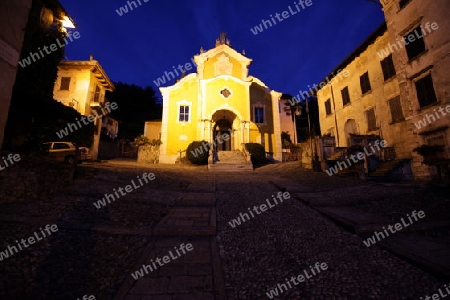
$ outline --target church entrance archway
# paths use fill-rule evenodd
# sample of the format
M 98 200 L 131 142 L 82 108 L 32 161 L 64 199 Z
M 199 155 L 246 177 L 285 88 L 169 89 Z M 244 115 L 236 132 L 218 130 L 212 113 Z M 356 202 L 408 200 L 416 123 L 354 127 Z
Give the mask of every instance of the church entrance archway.
M 233 135 L 233 131 L 237 129 L 233 127 L 237 120 L 237 116 L 232 112 L 228 110 L 219 110 L 214 113 L 212 117 L 214 123 L 211 134 L 212 134 L 212 141 L 216 146 L 218 151 L 229 151 L 233 150 L 237 148 L 235 139 L 237 138 Z
M 228 120 L 224 119 L 221 119 L 216 122 L 216 124 L 214 128 L 213 137 L 214 137 L 217 144 L 217 150 L 220 151 L 228 151 L 232 150 L 231 143 L 231 139 L 232 125 Z

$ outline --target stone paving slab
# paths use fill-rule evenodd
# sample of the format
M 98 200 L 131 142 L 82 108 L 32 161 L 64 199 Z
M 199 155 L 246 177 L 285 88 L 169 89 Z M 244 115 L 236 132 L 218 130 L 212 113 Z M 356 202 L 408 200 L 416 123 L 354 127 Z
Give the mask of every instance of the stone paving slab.
M 377 214 L 364 212 L 352 207 L 317 207 L 315 209 L 336 221 L 338 221 L 340 224 L 356 233 L 370 232 L 372 233 L 375 231 L 381 230 L 383 226 L 386 226 L 392 223 L 392 221 Z
M 214 251 L 216 247 L 214 239 L 207 237 L 159 237 L 145 251 L 132 271 L 135 271 L 141 268 L 143 264 L 148 265 L 157 258 L 161 258 L 168 254 L 170 250 L 174 251 L 174 248 L 184 244 L 191 243 L 193 247 L 191 251 L 178 257 L 161 267 L 160 266 L 152 272 L 137 280 L 129 276 L 117 295 L 115 299 L 224 299 L 224 293 L 220 292 L 223 281 L 221 274 L 220 263 L 218 259 L 214 257 Z M 223 297 L 215 296 L 213 295 L 223 295 Z
M 193 192 L 197 193 L 199 192 L 214 193 L 215 191 L 215 180 L 213 176 L 213 175 L 209 176 L 200 176 L 196 178 L 196 180 L 187 187 L 187 192 Z
M 327 188 L 314 189 L 300 184 L 292 180 L 272 177 L 266 175 L 265 178 L 272 184 L 282 191 L 288 191 L 306 204 L 314 206 L 327 206 L 336 205 L 346 206 L 366 202 L 375 201 L 387 196 L 391 197 L 397 195 L 402 195 L 413 192 L 410 185 L 398 184 L 394 185 L 388 190 L 386 189 L 384 184 L 366 183 L 368 184 L 349 187 L 343 187 L 331 189 Z
M 155 228 L 153 233 L 157 236 L 213 236 L 216 232 L 216 212 L 214 207 L 200 207 L 185 206 L 174 208 L 168 215 L 164 217 L 159 224 Z
M 177 207 L 178 206 L 214 206 L 215 204 L 215 194 L 213 193 L 195 193 L 191 192 L 193 193 L 186 193 L 181 196 L 176 202 Z
M 363 233 L 372 233 L 376 231 L 382 231 L 384 226 L 392 225 L 393 226 L 397 223 L 401 223 L 401 217 L 396 221 L 382 216 L 378 214 L 365 212 L 352 207 L 315 207 L 317 211 L 322 213 L 341 224 L 343 226 L 358 234 Z M 418 222 L 410 223 L 405 217 L 404 219 L 408 226 L 402 228 L 402 232 L 409 231 L 414 231 L 427 230 L 437 228 L 450 227 L 450 221 L 445 220 L 439 221 L 433 221 L 419 220 Z
M 301 201 L 306 204 L 309 205 L 317 207 L 320 206 L 332 206 L 336 205 L 336 201 L 333 198 L 327 197 L 319 193 L 297 193 L 291 192 L 290 188 L 285 189 L 290 192 L 293 196 Z
M 275 178 L 272 178 L 267 181 L 272 184 L 281 190 L 288 190 L 292 193 L 311 193 L 315 191 L 314 189 L 309 187 L 303 186 L 301 186 L 291 180 Z
M 384 248 L 398 255 L 406 258 L 412 261 L 426 269 L 444 276 L 448 279 L 450 279 L 450 243 L 443 243 L 439 242 L 434 239 L 428 238 L 421 236 L 416 236 L 407 232 L 405 233 L 397 233 L 392 235 L 388 238 L 384 239 L 377 243 Z
M 428 240 L 424 237 L 415 236 L 410 232 L 438 228 L 448 227 L 450 223 L 446 220 L 429 222 L 425 221 L 414 223 L 408 227 L 402 229 L 403 233 L 397 233 L 382 241 L 376 244 L 381 247 L 423 268 L 445 277 L 450 278 L 450 243 L 441 243 L 431 238 Z M 382 227 L 388 225 L 393 225 L 397 223 L 379 214 L 369 213 L 364 212 L 350 206 L 344 206 L 351 204 L 352 200 L 348 203 L 344 203 L 339 199 L 332 197 L 326 196 L 326 192 L 318 193 L 293 193 L 292 191 L 293 196 L 318 211 L 322 213 L 342 226 L 366 238 L 373 235 L 375 231 L 381 231 Z M 346 193 L 352 192 L 351 199 L 358 199 L 359 195 L 364 192 L 364 187 L 356 187 L 351 189 L 346 189 Z M 289 181 L 285 181 L 288 182 L 283 186 L 290 186 Z M 371 192 L 368 187 L 366 194 Z M 372 188 L 386 188 L 381 186 Z M 287 191 L 292 192 L 287 187 Z M 396 189 L 395 193 L 400 192 Z
M 181 256 L 136 280 L 130 274 L 114 299 L 146 299 L 175 300 L 182 299 L 209 300 L 213 299 L 222 300 L 226 299 L 223 277 L 216 238 L 215 178 L 211 176 L 200 176 L 188 187 L 186 192 L 176 201 L 176 207 L 157 224 L 153 231 L 155 237 L 146 249 L 137 263 L 133 271 L 139 270 L 144 264 L 149 265 L 151 261 L 165 256 L 183 243 L 189 243 L 193 244 L 193 250 Z
M 305 203 L 314 206 L 346 206 L 366 202 L 374 200 L 378 200 L 379 198 L 375 193 L 371 193 L 370 188 L 366 187 L 363 188 L 355 187 L 356 188 L 346 189 L 342 191 L 338 190 L 330 191 L 326 191 L 310 193 L 295 193 L 295 195 Z M 361 193 L 365 193 L 364 199 L 362 196 L 361 198 Z

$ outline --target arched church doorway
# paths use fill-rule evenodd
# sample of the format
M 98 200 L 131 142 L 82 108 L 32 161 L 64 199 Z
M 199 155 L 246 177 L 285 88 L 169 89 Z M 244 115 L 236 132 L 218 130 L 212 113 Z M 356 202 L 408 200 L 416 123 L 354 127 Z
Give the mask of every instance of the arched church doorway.
M 212 143 L 216 145 L 218 151 L 231 151 L 236 147 L 235 138 L 237 138 L 233 136 L 233 124 L 236 123 L 237 116 L 232 112 L 228 110 L 219 110 L 214 113 L 212 117 L 214 124 L 212 128 Z
M 232 132 L 232 126 L 231 122 L 225 119 L 221 119 L 216 122 L 215 128 L 214 126 L 213 136 L 217 145 L 217 150 L 220 151 L 228 151 L 232 150 L 231 141 L 231 137 L 230 133 Z

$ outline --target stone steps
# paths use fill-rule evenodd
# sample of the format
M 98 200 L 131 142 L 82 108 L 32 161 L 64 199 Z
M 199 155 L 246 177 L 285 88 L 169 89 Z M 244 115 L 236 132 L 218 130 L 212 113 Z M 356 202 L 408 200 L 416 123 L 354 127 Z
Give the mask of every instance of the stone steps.
M 389 174 L 392 170 L 399 166 L 403 161 L 401 160 L 393 160 L 391 161 L 387 161 L 381 164 L 374 172 L 370 174 L 370 176 L 375 177 L 385 176 Z
M 208 165 L 208 169 L 211 171 L 253 171 L 253 169 L 252 165 L 246 164 L 216 164 L 218 163 L 214 164 Z
M 241 151 L 235 150 L 233 151 L 219 151 L 218 154 L 219 161 L 214 163 L 210 160 L 208 165 L 208 169 L 212 171 L 252 171 L 253 169 L 252 164 L 248 164 L 244 155 Z

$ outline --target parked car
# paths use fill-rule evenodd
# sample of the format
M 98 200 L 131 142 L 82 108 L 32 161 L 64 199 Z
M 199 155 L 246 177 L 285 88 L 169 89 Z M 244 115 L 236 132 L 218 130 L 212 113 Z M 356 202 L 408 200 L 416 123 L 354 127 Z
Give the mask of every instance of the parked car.
M 42 152 L 46 155 L 52 160 L 59 162 L 63 162 L 69 164 L 74 164 L 80 160 L 80 152 L 74 144 L 70 142 L 46 142 L 42 144 Z
M 90 150 L 89 148 L 85 147 L 79 147 L 80 157 L 80 161 L 90 160 L 91 159 Z

